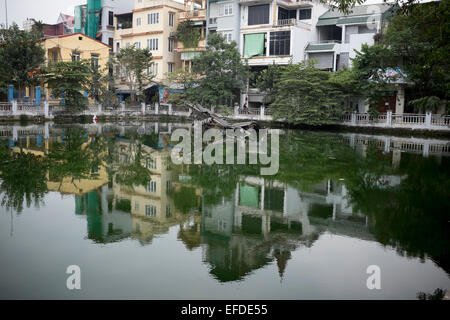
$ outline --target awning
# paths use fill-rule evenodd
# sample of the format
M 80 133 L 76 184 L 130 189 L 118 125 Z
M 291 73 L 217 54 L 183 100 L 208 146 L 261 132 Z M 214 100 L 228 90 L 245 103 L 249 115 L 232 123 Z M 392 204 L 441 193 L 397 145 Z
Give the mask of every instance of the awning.
M 264 54 L 264 33 L 257 33 L 253 34 L 247 34 L 245 35 L 244 46 L 244 56 L 245 58 L 249 58 L 255 56 Z
M 333 43 L 326 43 L 322 44 L 308 44 L 307 49 L 306 47 L 305 51 L 333 51 L 335 44 Z
M 339 19 L 340 18 L 333 18 L 329 19 L 319 19 L 316 25 L 317 26 L 321 26 L 336 25 Z

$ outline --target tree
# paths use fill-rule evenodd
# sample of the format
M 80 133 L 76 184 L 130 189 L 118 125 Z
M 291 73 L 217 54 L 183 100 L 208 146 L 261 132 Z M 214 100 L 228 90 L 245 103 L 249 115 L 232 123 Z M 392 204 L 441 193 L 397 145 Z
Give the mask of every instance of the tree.
M 35 73 L 45 61 L 45 52 L 40 43 L 42 37 L 42 33 L 39 28 L 35 28 L 30 32 L 19 29 L 18 24 L 14 24 L 7 29 L 0 29 L 0 83 L 11 84 L 19 88 L 19 100 L 22 88 L 32 85 L 36 83 Z
M 140 102 L 145 86 L 150 84 L 154 76 L 149 71 L 153 64 L 152 59 L 152 54 L 148 48 L 142 49 L 138 49 L 134 45 L 120 50 L 120 52 L 116 55 L 115 62 L 125 77 L 131 93 L 132 101 L 136 101 L 136 96 Z
M 387 68 L 393 68 L 402 67 L 410 86 L 411 105 L 415 106 L 417 111 L 424 111 L 428 109 L 436 110 L 438 106 L 445 104 L 449 110 L 450 76 L 450 29 L 448 25 L 450 14 L 450 2 L 446 1 L 409 5 L 407 9 L 398 11 L 388 26 L 386 33 L 382 35 L 379 43 L 372 47 L 364 46 L 353 61 L 354 68 L 361 85 L 361 90 L 368 93 L 374 103 L 382 95 L 384 91 L 389 90 L 388 82 L 380 77 Z
M 199 27 L 195 27 L 195 26 L 193 21 L 188 19 L 178 24 L 176 35 L 178 40 L 183 43 L 184 48 L 188 48 L 197 47 L 198 43 L 201 39 L 201 35 Z
M 84 92 L 88 90 L 91 82 L 91 70 L 90 61 L 86 60 L 79 60 L 81 61 L 59 62 L 53 63 L 48 67 L 47 74 L 47 82 L 50 89 L 51 87 L 53 96 L 57 98 L 64 98 L 67 106 L 68 106 L 76 110 L 84 109 L 87 104 L 87 99 L 84 95 Z
M 246 83 L 248 75 L 248 67 L 243 63 L 235 42 L 227 43 L 222 36 L 217 34 L 209 35 L 206 51 L 194 59 L 192 68 L 193 76 L 187 81 L 186 88 L 186 99 L 191 102 L 202 104 L 204 106 L 212 107 L 229 104 L 237 101 L 239 93 Z
M 274 110 L 274 117 L 295 124 L 321 125 L 334 122 L 345 109 L 345 100 L 348 96 L 348 91 L 349 84 L 345 85 L 339 81 L 344 80 L 348 82 L 349 80 L 342 77 L 332 76 L 331 73 L 314 68 L 312 63 L 301 63 L 284 66 L 270 67 L 267 72 L 262 73 L 258 82 L 261 89 L 272 87 L 269 93 L 273 101 L 271 105 Z

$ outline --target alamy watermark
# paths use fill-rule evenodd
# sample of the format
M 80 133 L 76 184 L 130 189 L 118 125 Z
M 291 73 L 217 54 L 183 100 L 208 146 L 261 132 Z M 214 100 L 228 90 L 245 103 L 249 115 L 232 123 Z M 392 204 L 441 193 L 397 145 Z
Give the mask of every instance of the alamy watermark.
M 253 165 L 259 164 L 265 166 L 260 168 L 260 175 L 276 175 L 279 169 L 279 130 L 275 129 L 250 129 L 246 130 L 240 129 L 230 129 L 222 130 L 215 128 L 211 128 L 203 131 L 202 122 L 194 122 L 193 136 L 190 129 L 176 129 L 171 136 L 171 140 L 179 142 L 172 150 L 171 155 L 171 159 L 174 164 L 205 164 L 209 165 L 216 164 L 239 165 L 244 165 L 248 164 Z

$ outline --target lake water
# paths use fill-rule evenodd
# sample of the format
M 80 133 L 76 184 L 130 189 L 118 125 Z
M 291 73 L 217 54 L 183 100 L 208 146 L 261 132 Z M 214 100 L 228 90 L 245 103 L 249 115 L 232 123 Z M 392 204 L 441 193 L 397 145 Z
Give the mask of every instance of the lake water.
M 280 130 L 280 169 L 275 176 L 261 176 L 259 165 L 174 165 L 169 156 L 174 143 L 170 141 L 171 131 L 189 124 L 163 123 L 94 125 L 2 126 L 0 145 L 0 298 L 5 299 L 134 299 L 414 299 L 421 292 L 432 293 L 436 288 L 450 289 L 450 141 L 443 140 L 290 130 Z M 66 268 L 75 264 L 81 269 L 81 290 L 68 290 Z M 379 266 L 381 288 L 369 290 L 367 268 L 373 265 Z

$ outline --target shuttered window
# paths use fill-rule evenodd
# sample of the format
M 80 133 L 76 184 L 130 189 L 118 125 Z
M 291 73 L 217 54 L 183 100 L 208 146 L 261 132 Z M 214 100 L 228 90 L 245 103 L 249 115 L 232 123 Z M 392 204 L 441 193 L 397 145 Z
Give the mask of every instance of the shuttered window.
M 267 5 L 263 5 L 249 6 L 248 9 L 248 25 L 250 25 L 269 24 L 269 13 L 270 5 L 266 4 Z

